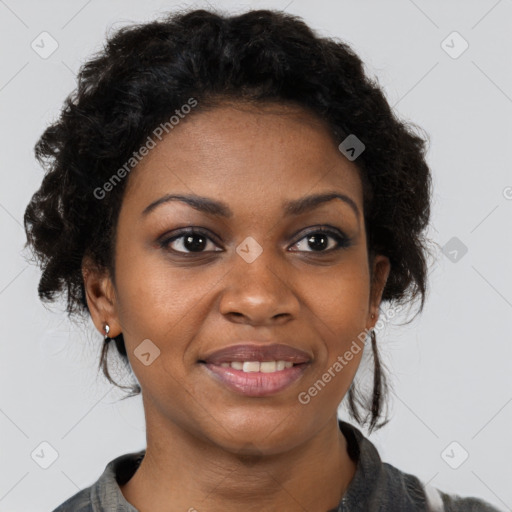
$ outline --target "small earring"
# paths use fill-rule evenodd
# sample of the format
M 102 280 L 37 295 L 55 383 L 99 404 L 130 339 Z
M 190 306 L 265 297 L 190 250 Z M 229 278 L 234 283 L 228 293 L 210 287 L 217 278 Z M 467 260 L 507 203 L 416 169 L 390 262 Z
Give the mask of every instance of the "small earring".
M 112 338 L 111 339 L 108 335 L 110 330 L 110 328 L 108 324 L 104 324 L 104 329 L 105 333 L 104 340 L 105 343 L 109 343 L 110 342 Z

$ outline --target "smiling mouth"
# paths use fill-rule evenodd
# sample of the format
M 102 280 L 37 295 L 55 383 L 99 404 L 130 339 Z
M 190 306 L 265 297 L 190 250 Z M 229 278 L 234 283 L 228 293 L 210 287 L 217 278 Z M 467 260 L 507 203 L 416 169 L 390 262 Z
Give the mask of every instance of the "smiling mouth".
M 305 352 L 286 345 L 262 345 L 246 344 L 228 347 L 218 351 L 198 361 L 206 370 L 208 375 L 224 388 L 236 393 L 252 397 L 262 397 L 276 394 L 286 389 L 299 380 L 311 362 L 310 356 Z
M 224 362 L 220 364 L 221 367 L 226 368 L 232 368 L 236 370 L 240 370 L 246 373 L 258 372 L 265 373 L 273 373 L 277 371 L 281 371 L 286 368 L 290 368 L 295 365 L 290 361 L 279 360 L 277 361 L 273 361 L 265 361 L 261 362 L 257 361 L 242 361 Z
M 310 363 L 300 363 L 294 364 L 290 362 L 280 361 L 267 361 L 263 362 L 253 361 L 235 361 L 231 363 L 214 364 L 205 362 L 201 365 L 207 370 L 208 375 L 225 388 L 236 393 L 251 397 L 262 397 L 276 394 L 286 389 L 299 380 Z

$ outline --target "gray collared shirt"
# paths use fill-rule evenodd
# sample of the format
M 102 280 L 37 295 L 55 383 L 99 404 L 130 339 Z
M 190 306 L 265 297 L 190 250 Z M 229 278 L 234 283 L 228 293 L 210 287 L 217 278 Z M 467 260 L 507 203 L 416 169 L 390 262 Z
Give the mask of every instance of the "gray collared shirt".
M 429 512 L 503 512 L 493 506 L 477 498 L 466 498 L 447 494 L 423 483 L 415 476 L 402 472 L 389 464 L 383 463 L 374 445 L 355 427 L 340 420 L 339 425 L 347 440 L 348 453 L 357 464 L 356 472 L 344 496 L 335 512 L 414 512 L 418 511 Z M 109 462 L 100 478 L 93 484 L 75 494 L 52 512 L 139 512 L 134 506 L 127 502 L 119 488 L 132 477 L 145 454 L 145 450 L 123 455 Z

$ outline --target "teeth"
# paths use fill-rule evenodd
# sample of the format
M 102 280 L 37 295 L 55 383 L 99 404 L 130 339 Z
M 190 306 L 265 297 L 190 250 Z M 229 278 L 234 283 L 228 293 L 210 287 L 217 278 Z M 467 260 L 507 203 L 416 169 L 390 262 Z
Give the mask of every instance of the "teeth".
M 268 362 L 261 362 L 260 365 L 260 371 L 264 373 L 271 373 L 276 371 L 277 362 L 275 361 L 270 361 Z
M 259 372 L 260 368 L 260 363 L 256 361 L 245 361 L 247 362 L 243 362 L 243 368 L 242 368 L 244 372 Z
M 253 361 L 234 361 L 230 363 L 228 362 L 221 363 L 220 367 L 228 368 L 230 367 L 236 370 L 241 370 L 244 372 L 252 372 L 273 373 L 277 371 L 281 371 L 287 368 L 291 368 L 293 365 L 293 363 L 289 361 L 278 360 L 280 361 L 267 361 L 263 362 Z

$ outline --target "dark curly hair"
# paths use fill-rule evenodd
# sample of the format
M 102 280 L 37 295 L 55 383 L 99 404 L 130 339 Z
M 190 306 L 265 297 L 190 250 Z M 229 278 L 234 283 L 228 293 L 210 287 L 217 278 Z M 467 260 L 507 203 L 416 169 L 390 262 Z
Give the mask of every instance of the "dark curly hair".
M 79 68 L 77 88 L 66 98 L 59 120 L 47 127 L 35 146 L 36 158 L 46 171 L 41 185 L 26 208 L 24 219 L 27 241 L 42 270 L 38 293 L 42 302 L 54 301 L 57 293 L 66 292 L 68 315 L 85 315 L 88 311 L 81 268 L 84 255 L 90 256 L 99 268 L 108 270 L 113 279 L 116 224 L 127 179 L 120 181 L 102 201 L 93 192 L 103 186 L 153 131 L 193 97 L 198 103 L 196 111 L 229 101 L 268 102 L 292 104 L 308 110 L 326 122 L 339 143 L 352 133 L 365 144 L 365 149 L 355 162 L 363 182 L 365 226 L 370 264 L 375 254 L 385 254 L 392 266 L 381 300 L 401 305 L 410 304 L 420 296 L 423 310 L 427 281 L 427 241 L 423 234 L 430 218 L 431 176 L 425 159 L 426 140 L 411 129 L 414 125 L 399 120 L 391 109 L 376 81 L 367 77 L 360 59 L 347 44 L 316 35 L 301 19 L 283 12 L 256 10 L 233 16 L 201 10 L 170 13 L 155 21 L 123 27 L 107 38 L 104 48 Z M 350 412 L 361 425 L 369 423 L 370 431 L 386 423 L 377 424 L 383 410 L 386 381 L 373 335 L 372 352 L 374 364 L 373 395 L 365 398 L 352 384 L 347 396 Z M 113 339 L 125 367 L 129 363 L 123 338 L 122 334 Z M 109 375 L 106 355 L 109 344 L 104 344 L 99 364 L 109 382 L 118 385 Z M 137 383 L 131 390 L 130 397 L 141 392 Z

